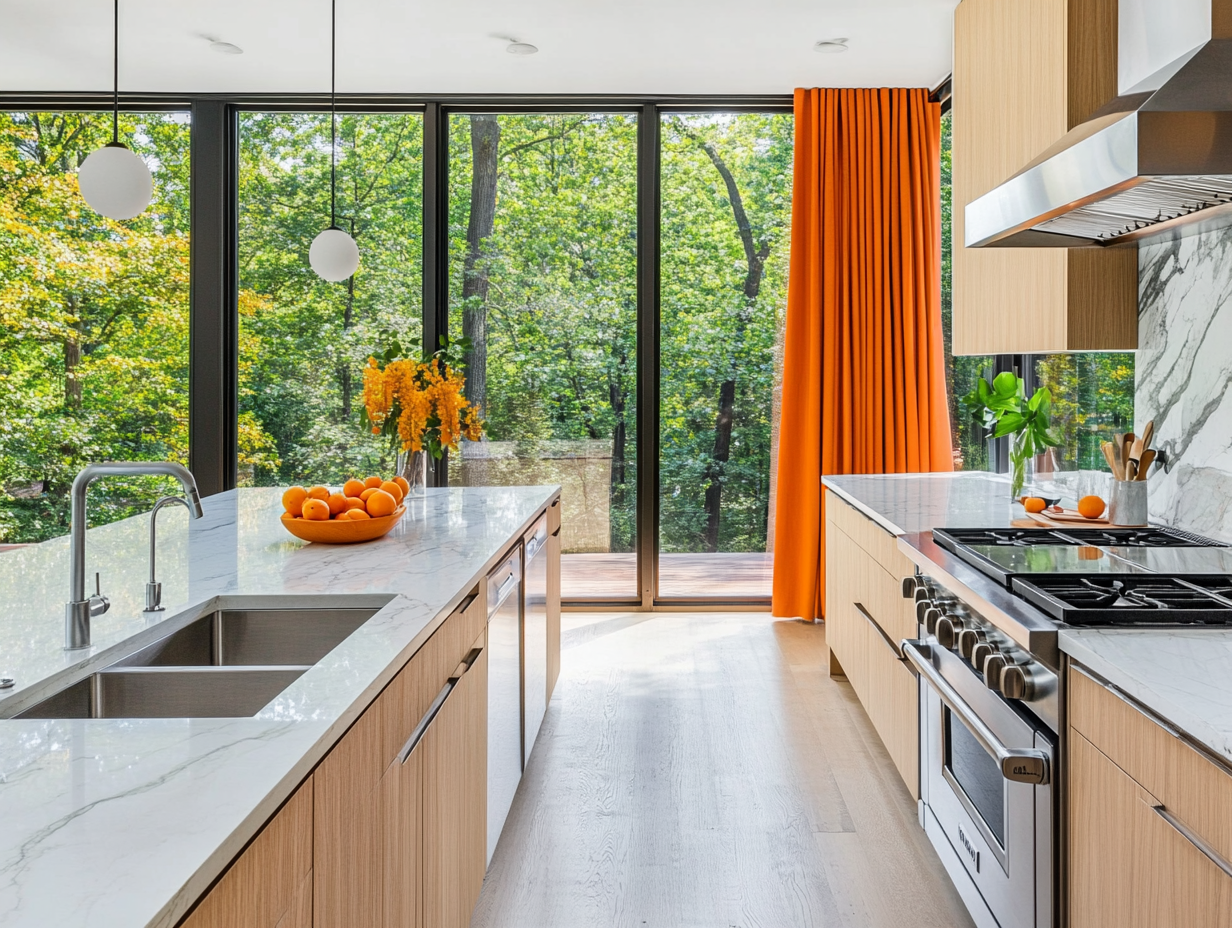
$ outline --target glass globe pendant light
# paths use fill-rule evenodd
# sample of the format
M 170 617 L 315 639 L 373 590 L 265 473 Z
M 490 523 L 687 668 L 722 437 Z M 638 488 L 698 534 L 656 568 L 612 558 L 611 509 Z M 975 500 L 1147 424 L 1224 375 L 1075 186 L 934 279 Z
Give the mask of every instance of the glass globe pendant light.
M 316 236 L 310 246 L 309 257 L 311 267 L 322 279 L 332 282 L 340 282 L 352 276 L 358 268 L 360 259 L 358 247 L 354 239 L 336 224 L 336 178 L 337 144 L 336 113 L 336 0 L 331 0 L 331 226 Z
M 153 193 L 151 173 L 142 159 L 118 140 L 118 20 L 119 0 L 114 1 L 113 63 L 113 141 L 91 153 L 80 166 L 78 173 L 79 190 L 89 206 L 105 217 L 120 220 L 131 219 L 141 214 L 151 202 Z

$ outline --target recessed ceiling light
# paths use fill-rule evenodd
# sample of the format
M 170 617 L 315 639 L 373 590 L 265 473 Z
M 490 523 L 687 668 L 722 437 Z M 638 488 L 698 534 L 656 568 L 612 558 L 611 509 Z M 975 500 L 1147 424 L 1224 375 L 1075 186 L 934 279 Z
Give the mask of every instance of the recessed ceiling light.
M 849 50 L 848 43 L 849 39 L 845 37 L 840 37 L 819 41 L 814 46 L 814 51 L 823 54 L 837 54 L 845 52 Z
M 243 49 L 234 44 L 218 40 L 212 40 L 209 47 L 216 53 L 228 55 L 239 55 L 243 54 Z
M 506 48 L 507 53 L 520 56 L 535 55 L 539 50 L 535 45 L 529 43 L 516 41 L 511 41 Z

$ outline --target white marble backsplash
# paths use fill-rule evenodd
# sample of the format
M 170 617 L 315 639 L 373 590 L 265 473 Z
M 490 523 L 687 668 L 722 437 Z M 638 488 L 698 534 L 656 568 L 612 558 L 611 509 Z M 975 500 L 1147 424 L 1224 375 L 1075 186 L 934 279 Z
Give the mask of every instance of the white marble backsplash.
M 1151 476 L 1150 519 L 1232 542 L 1232 396 L 1227 389 L 1232 380 L 1232 232 L 1232 228 L 1139 247 L 1139 347 L 1136 358 L 1135 428 L 1139 433 L 1149 420 L 1155 419 L 1155 445 L 1167 452 L 1171 460 L 1169 471 Z

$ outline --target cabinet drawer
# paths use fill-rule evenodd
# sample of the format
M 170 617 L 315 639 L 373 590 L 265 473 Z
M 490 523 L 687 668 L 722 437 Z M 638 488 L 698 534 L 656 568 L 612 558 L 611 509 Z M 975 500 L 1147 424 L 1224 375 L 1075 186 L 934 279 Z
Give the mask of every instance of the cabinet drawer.
M 1135 706 L 1076 667 L 1069 672 L 1069 709 L 1071 726 L 1160 802 L 1171 816 L 1207 844 L 1226 861 L 1232 861 L 1232 774 L 1208 759 L 1150 718 Z
M 1232 879 L 1158 810 L 1164 805 L 1071 726 L 1069 758 L 1070 808 L 1070 925 L 1078 928 L 1232 928 Z
M 313 785 L 310 777 L 265 827 L 184 922 L 180 928 L 234 928 L 241 925 L 251 928 L 312 928 L 311 901 L 313 853 Z
M 547 511 L 548 525 L 548 531 L 549 535 L 555 533 L 561 526 L 561 511 L 562 505 L 560 496 L 556 496 L 548 505 Z
M 833 526 L 841 531 L 882 570 L 879 574 L 862 565 L 855 600 L 861 602 L 890 636 L 897 640 L 916 637 L 916 623 L 913 603 L 901 598 L 902 580 L 915 574 L 914 564 L 897 548 L 897 538 L 832 492 L 826 491 L 827 526 Z

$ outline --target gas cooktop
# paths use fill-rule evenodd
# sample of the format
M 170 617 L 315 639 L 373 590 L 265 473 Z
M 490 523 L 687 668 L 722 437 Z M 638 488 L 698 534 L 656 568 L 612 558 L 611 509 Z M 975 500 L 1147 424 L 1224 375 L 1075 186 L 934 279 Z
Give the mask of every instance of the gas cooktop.
M 1053 575 L 1013 579 L 1012 589 L 1016 593 L 1054 618 L 1073 626 L 1180 625 L 1232 625 L 1232 575 L 1174 577 L 1146 574 L 1117 576 L 1103 575 Z
M 1110 545 L 1134 547 L 1226 547 L 1222 543 L 1194 534 L 1170 528 L 1105 528 L 1076 526 L 1060 528 L 948 528 L 933 530 L 934 540 L 943 547 L 957 554 L 961 545 L 974 545 L 1008 547 L 1030 547 L 1044 545 Z

